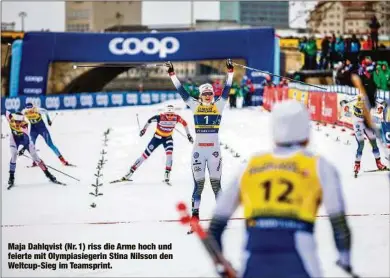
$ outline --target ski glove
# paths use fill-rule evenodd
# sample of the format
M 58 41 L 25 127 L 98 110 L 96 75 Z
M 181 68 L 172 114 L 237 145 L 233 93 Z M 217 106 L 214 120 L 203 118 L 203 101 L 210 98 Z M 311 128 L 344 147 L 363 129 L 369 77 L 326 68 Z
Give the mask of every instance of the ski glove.
M 165 65 L 168 69 L 167 71 L 169 74 L 174 73 L 174 69 L 173 64 L 169 61 L 165 63 Z
M 234 69 L 233 63 L 231 59 L 227 59 L 226 64 L 227 68 L 229 72 L 233 71 Z
M 140 132 L 140 137 L 141 137 L 145 134 L 146 130 L 147 129 L 142 129 Z
M 194 141 L 191 135 L 189 134 L 187 134 L 188 139 L 190 143 L 193 143 Z

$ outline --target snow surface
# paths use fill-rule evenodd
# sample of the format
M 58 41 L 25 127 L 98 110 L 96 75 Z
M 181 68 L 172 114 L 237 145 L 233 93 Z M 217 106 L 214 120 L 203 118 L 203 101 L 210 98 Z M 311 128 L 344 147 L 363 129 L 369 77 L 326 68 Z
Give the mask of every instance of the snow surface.
M 39 168 L 25 168 L 32 162 L 24 156 L 17 159 L 16 186 L 10 190 L 6 190 L 10 155 L 8 137 L 2 140 L 2 276 L 69 277 L 111 276 L 144 277 L 216 277 L 213 265 L 196 236 L 186 234 L 188 228 L 177 222 L 178 216 L 175 208 L 178 201 L 184 201 L 190 206 L 193 183 L 190 164 L 192 146 L 181 134 L 174 132 L 174 161 L 170 187 L 162 183 L 165 161 L 163 148 L 158 148 L 134 175 L 132 183 L 109 184 L 109 182 L 124 175 L 135 160 L 143 152 L 154 131 L 154 125 L 150 126 L 146 134 L 140 138 L 136 115 L 138 113 L 141 126 L 166 104 L 152 106 L 132 107 L 86 110 L 60 112 L 50 128 L 53 140 L 66 159 L 78 166 L 74 168 L 64 167 L 40 137 L 37 142 L 40 157 L 49 165 L 76 177 L 82 181 L 78 182 L 52 170 L 59 180 L 68 183 L 66 187 L 49 183 Z M 343 183 L 343 189 L 353 238 L 352 264 L 356 272 L 365 277 L 390 277 L 389 262 L 389 182 L 385 173 L 363 173 L 355 180 L 352 173 L 356 143 L 351 131 L 341 132 L 341 128 L 317 127 L 313 122 L 311 148 L 324 156 L 339 168 Z M 135 244 L 142 243 L 167 244 L 172 243 L 172 249 L 164 252 L 173 254 L 173 260 L 111 260 L 112 269 L 96 270 L 60 269 L 54 270 L 9 270 L 8 265 L 8 252 L 8 243 L 90 243 L 101 244 L 110 243 Z M 269 127 L 269 114 L 257 107 L 243 110 L 225 110 L 220 131 L 223 159 L 223 174 L 222 187 L 226 185 L 245 158 L 255 151 L 268 150 L 271 146 Z M 316 234 L 323 271 L 326 277 L 349 277 L 335 265 L 337 255 L 328 218 L 319 216 L 316 228 Z M 241 252 L 244 236 L 244 220 L 231 220 L 224 236 L 225 253 L 235 268 L 240 268 Z M 216 204 L 208 181 L 202 196 L 201 219 L 209 219 Z M 94 190 L 96 168 L 103 148 L 107 151 L 100 191 L 104 195 L 97 197 L 90 195 Z M 367 141 L 362 163 L 362 169 L 375 169 L 375 162 Z M 192 116 L 181 101 L 171 101 L 183 109 L 178 111 L 189 123 L 192 134 L 194 133 Z M 2 134 L 10 132 L 4 117 L 2 121 Z M 103 134 L 109 128 L 107 147 L 103 146 Z M 108 250 L 85 252 L 109 254 Z M 327 215 L 321 207 L 319 215 Z M 241 217 L 241 209 L 233 217 Z M 149 251 L 160 255 L 161 250 Z M 178 129 L 184 133 L 184 129 L 179 124 Z M 233 156 L 237 152 L 241 155 L 237 158 Z M 202 225 L 207 226 L 209 222 L 205 220 Z

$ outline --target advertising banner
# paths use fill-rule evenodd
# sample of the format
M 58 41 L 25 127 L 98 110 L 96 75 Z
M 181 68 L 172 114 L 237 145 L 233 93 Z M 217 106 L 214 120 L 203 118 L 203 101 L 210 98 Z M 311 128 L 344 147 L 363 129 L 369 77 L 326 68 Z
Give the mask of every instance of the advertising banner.
M 275 48 L 275 37 L 274 28 L 258 28 L 231 30 L 176 32 L 139 33 L 85 33 L 27 32 L 24 36 L 22 48 L 22 58 L 20 66 L 19 89 L 21 94 L 46 94 L 47 77 L 49 64 L 54 61 L 62 62 L 113 63 L 125 62 L 130 63 L 136 63 L 170 61 L 189 61 L 237 58 L 246 60 L 248 66 L 261 69 L 265 71 L 274 72 Z M 264 80 L 263 76 L 252 76 L 253 84 L 260 84 Z
M 288 98 L 290 99 L 294 99 L 301 102 L 306 106 L 308 105 L 308 96 L 309 92 L 307 91 L 302 90 L 293 88 L 289 88 L 288 91 Z
M 288 98 L 290 99 L 294 99 L 298 101 L 302 100 L 301 99 L 301 91 L 298 89 L 293 88 L 289 88 L 288 91 Z
M 382 134 L 383 138 L 383 142 L 385 142 L 386 146 L 389 147 L 390 147 L 390 122 L 382 122 L 381 127 Z
M 325 123 L 334 124 L 336 124 L 338 119 L 338 113 L 337 94 L 335 93 L 322 93 L 323 97 L 322 96 L 321 113 L 321 121 Z
M 338 94 L 337 93 L 338 114 L 338 123 L 343 126 L 350 128 L 352 128 L 353 124 L 352 122 L 353 108 L 354 104 L 356 103 L 357 97 L 356 95 Z
M 315 121 L 321 121 L 321 113 L 323 93 L 315 92 L 309 92 L 308 97 L 308 109 L 312 120 Z
M 20 111 L 23 109 L 26 103 L 30 102 L 37 106 L 50 110 L 60 110 L 79 109 L 96 108 L 117 107 L 139 105 L 148 105 L 160 103 L 169 100 L 180 98 L 180 95 L 175 91 L 152 91 L 143 93 L 133 92 L 123 92 L 85 93 L 69 95 L 32 96 L 22 96 L 11 98 L 1 98 L 1 114 L 5 114 L 6 109 L 11 112 Z

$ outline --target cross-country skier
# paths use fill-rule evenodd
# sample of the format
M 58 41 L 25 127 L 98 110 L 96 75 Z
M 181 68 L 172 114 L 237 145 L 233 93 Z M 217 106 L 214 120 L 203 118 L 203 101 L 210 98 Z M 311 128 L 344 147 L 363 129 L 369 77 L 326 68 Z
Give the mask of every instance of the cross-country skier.
M 31 139 L 34 145 L 39 135 L 43 137 L 47 145 L 49 146 L 59 159 L 63 165 L 68 166 L 73 166 L 63 157 L 58 149 L 54 144 L 51 138 L 49 131 L 44 123 L 42 115 L 46 115 L 47 121 L 50 127 L 52 123 L 48 114 L 47 110 L 39 107 L 35 107 L 32 103 L 26 103 L 25 109 L 22 110 L 22 114 L 27 118 L 30 124 L 30 133 Z M 33 166 L 36 166 L 36 163 L 34 162 Z
M 341 187 L 341 182 L 337 169 L 322 157 L 315 155 L 308 151 L 306 147 L 309 143 L 310 125 L 309 113 L 303 105 L 295 100 L 287 100 L 274 105 L 271 116 L 273 140 L 276 146 L 272 151 L 264 153 L 254 154 L 249 160 L 243 171 L 239 171 L 231 186 L 218 197 L 217 204 L 208 232 L 209 237 L 215 240 L 218 246 L 222 248 L 221 237 L 229 219 L 239 205 L 243 205 L 243 211 L 246 222 L 247 239 L 245 250 L 245 260 L 241 277 L 276 277 L 280 278 L 299 277 L 323 277 L 319 267 L 318 257 L 315 240 L 313 233 L 317 212 L 321 202 L 324 202 L 332 226 L 334 238 L 339 255 L 337 264 L 347 271 L 351 271 L 350 253 L 351 249 L 351 236 L 345 215 L 345 210 Z M 223 268 L 220 273 L 224 273 Z
M 382 164 L 380 157 L 380 152 L 377 143 L 375 130 L 370 112 L 370 108 L 375 108 L 376 104 L 376 98 L 377 92 L 375 83 L 373 79 L 373 75 L 375 68 L 375 63 L 372 63 L 371 57 L 366 57 L 362 62 L 357 72 L 352 72 L 346 77 L 350 81 L 351 85 L 359 89 L 359 94 L 358 99 L 353 108 L 353 126 L 358 147 L 355 160 L 354 173 L 355 171 L 355 178 L 360 170 L 361 159 L 364 146 L 364 135 L 366 135 L 370 142 L 378 170 L 387 170 L 386 166 Z
M 196 137 L 192 155 L 192 170 L 195 184 L 192 196 L 192 217 L 195 221 L 199 221 L 199 210 L 201 199 L 201 195 L 204 187 L 206 166 L 208 168 L 211 185 L 216 198 L 221 188 L 222 158 L 221 159 L 220 145 L 218 133 L 220 125 L 223 110 L 226 104 L 233 79 L 234 69 L 232 61 L 229 58 L 226 63 L 228 71 L 226 82 L 221 97 L 214 101 L 214 91 L 211 84 L 202 84 L 199 88 L 199 100 L 193 99 L 184 88 L 175 74 L 173 65 L 170 61 L 166 63 L 167 68 L 172 81 L 185 103 L 190 107 L 194 115 Z
M 154 150 L 162 144 L 165 150 L 166 154 L 166 163 L 165 170 L 164 181 L 169 184 L 170 180 L 170 173 L 172 169 L 173 159 L 172 160 L 173 146 L 173 139 L 172 137 L 173 131 L 177 123 L 182 124 L 185 129 L 187 136 L 188 140 L 193 144 L 193 139 L 189 131 L 187 123 L 183 118 L 174 112 L 174 105 L 167 105 L 164 113 L 151 117 L 147 122 L 144 127 L 140 132 L 140 136 L 143 136 L 145 134 L 148 127 L 152 122 L 157 122 L 157 125 L 155 133 L 141 157 L 139 157 L 131 167 L 129 173 L 120 180 L 117 181 L 127 181 L 131 180 L 131 176 L 152 153 Z
M 363 110 L 365 105 L 364 101 L 365 97 L 361 95 L 359 95 L 356 102 L 353 107 L 353 127 L 355 135 L 356 140 L 358 144 L 355 160 L 355 164 L 354 168 L 355 176 L 356 177 L 360 170 L 361 163 L 361 159 L 364 147 L 365 142 L 364 141 L 364 135 L 366 136 L 370 143 L 372 147 L 372 152 L 373 152 L 378 170 L 385 170 L 388 168 L 382 164 L 380 156 L 380 152 L 377 144 L 377 140 L 375 132 L 371 129 L 366 127 Z
M 15 177 L 16 163 L 18 152 L 18 148 L 21 144 L 24 148 L 28 150 L 34 162 L 42 169 L 46 176 L 52 182 L 62 184 L 57 181 L 55 177 L 50 173 L 45 164 L 38 156 L 36 152 L 35 147 L 30 138 L 29 132 L 28 125 L 24 118 L 23 114 L 19 112 L 15 113 L 11 113 L 8 111 L 6 111 L 6 119 L 8 120 L 11 131 L 10 142 L 11 155 L 8 185 L 9 185 L 8 190 L 14 185 Z M 20 154 L 24 153 L 21 149 Z

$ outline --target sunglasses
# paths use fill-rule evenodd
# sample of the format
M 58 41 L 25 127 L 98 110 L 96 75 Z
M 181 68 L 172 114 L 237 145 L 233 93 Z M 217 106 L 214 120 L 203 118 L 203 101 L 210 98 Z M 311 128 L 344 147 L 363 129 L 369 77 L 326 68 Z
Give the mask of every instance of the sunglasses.
M 206 93 L 202 93 L 201 96 L 211 96 L 214 94 L 211 92 L 204 92 Z
M 165 115 L 168 117 L 173 117 L 175 115 L 172 113 L 166 113 Z

